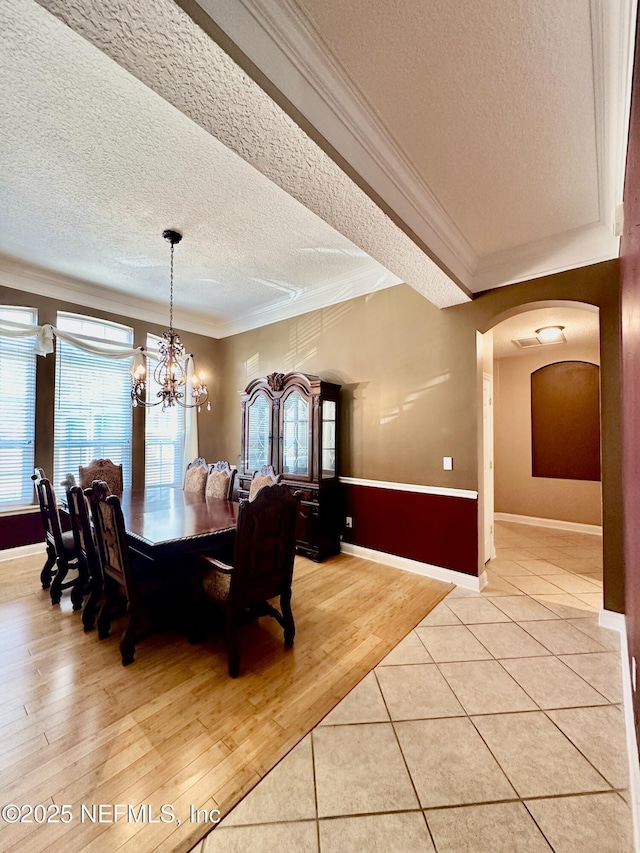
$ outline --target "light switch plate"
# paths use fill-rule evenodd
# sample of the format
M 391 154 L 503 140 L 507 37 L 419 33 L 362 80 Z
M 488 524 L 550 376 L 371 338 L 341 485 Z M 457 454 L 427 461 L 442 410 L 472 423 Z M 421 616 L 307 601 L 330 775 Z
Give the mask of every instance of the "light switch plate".
M 443 470 L 447 470 L 448 471 L 453 470 L 453 458 L 451 457 L 447 456 L 443 457 Z

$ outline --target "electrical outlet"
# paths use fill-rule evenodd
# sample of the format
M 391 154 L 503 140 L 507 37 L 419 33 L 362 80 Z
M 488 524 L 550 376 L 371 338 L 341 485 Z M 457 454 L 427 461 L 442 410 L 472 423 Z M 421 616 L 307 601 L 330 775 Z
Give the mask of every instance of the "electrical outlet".
M 345 527 L 348 528 L 352 528 L 353 526 L 353 518 L 350 516 L 346 516 L 345 519 Z

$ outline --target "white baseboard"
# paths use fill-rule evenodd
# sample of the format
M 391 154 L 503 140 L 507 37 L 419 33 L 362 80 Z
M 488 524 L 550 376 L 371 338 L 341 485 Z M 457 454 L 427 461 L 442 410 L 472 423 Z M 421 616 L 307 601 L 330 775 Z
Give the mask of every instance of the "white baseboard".
M 602 627 L 616 631 L 621 634 L 626 634 L 626 624 L 625 615 L 617 612 L 604 609 L 601 609 L 599 613 L 598 624 Z
M 586 533 L 594 535 L 602 535 L 602 526 L 596 525 L 544 518 L 540 518 L 499 512 L 494 512 L 494 520 L 521 524 L 526 525 L 558 529 L 574 532 Z
M 349 543 L 341 542 L 341 552 L 374 562 L 383 564 L 445 582 L 454 584 L 463 588 L 479 592 L 487 581 L 485 572 L 479 577 L 448 569 L 384 552 L 355 545 Z
M 45 553 L 45 547 L 44 542 L 0 550 L 0 562 L 13 559 L 17 559 L 22 557 L 29 556 L 41 553 Z
M 633 833 L 633 849 L 636 853 L 640 853 L 640 764 L 638 758 L 638 746 L 634 722 L 631 680 L 628 663 L 628 650 L 626 630 L 624 623 L 626 618 L 621 614 L 613 614 L 621 619 L 615 620 L 618 625 L 622 620 L 622 630 L 620 630 L 623 705 L 626 734 L 626 742 L 629 766 L 629 788 Z

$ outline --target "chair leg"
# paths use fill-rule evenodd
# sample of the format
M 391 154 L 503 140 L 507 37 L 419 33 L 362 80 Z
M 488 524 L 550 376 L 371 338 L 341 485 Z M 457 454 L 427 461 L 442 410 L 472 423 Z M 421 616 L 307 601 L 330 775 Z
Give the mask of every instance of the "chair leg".
M 283 621 L 284 623 L 284 638 L 285 646 L 289 647 L 293 646 L 295 631 L 295 626 L 291 606 L 291 591 L 290 589 L 281 594 L 280 601 Z
M 239 675 L 239 669 L 240 659 L 238 633 L 237 629 L 236 620 L 230 609 L 226 613 L 225 637 L 228 657 L 228 669 L 230 677 L 235 678 Z
M 111 609 L 117 600 L 118 586 L 110 577 L 105 577 L 104 582 L 104 599 L 97 618 L 97 626 L 99 639 L 105 639 L 110 635 L 111 619 Z
M 127 608 L 128 614 L 128 622 L 120 642 L 120 650 L 123 667 L 133 663 L 135 652 L 135 628 L 136 616 L 130 601 Z
M 85 632 L 91 631 L 94 627 L 96 618 L 96 610 L 102 591 L 103 585 L 102 578 L 99 574 L 91 575 L 90 582 L 90 590 L 89 595 L 84 605 L 82 616 L 83 627 Z
M 62 594 L 62 584 L 69 570 L 69 567 L 67 563 L 62 564 L 58 559 L 58 569 L 51 583 L 50 592 L 51 601 L 53 605 L 58 605 L 60 602 Z
M 141 628 L 143 621 L 144 609 L 136 595 L 128 600 L 127 607 L 127 613 L 128 621 L 120 642 L 120 649 L 122 660 L 122 665 L 126 666 L 132 663 L 134 659 L 136 644 L 136 640 L 140 639 L 148 633 L 148 631 L 141 632 Z
M 50 587 L 53 574 L 52 570 L 56 562 L 56 557 L 55 548 L 48 544 L 46 550 L 47 556 L 46 561 L 40 575 L 40 579 L 43 589 L 49 589 Z
M 73 584 L 70 597 L 73 605 L 73 610 L 77 611 L 82 609 L 86 587 L 88 582 L 88 574 L 84 568 L 79 565 L 78 568 L 78 576 L 76 580 Z

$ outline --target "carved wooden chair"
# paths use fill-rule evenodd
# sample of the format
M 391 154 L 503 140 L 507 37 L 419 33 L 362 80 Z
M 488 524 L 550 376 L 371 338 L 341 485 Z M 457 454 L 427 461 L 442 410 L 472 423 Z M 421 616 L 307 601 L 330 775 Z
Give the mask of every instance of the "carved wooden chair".
M 79 484 L 82 489 L 86 489 L 92 486 L 93 481 L 98 480 L 106 483 L 111 494 L 115 494 L 121 496 L 123 491 L 123 477 L 122 464 L 113 463 L 110 459 L 94 459 L 85 466 L 79 466 Z
M 90 505 L 103 579 L 104 600 L 97 617 L 98 637 L 103 640 L 110 634 L 112 613 L 122 610 L 122 601 L 126 600 L 127 622 L 119 644 L 123 667 L 133 662 L 137 642 L 149 635 L 156 625 L 155 616 L 160 602 L 173 606 L 175 594 L 167 580 L 158 577 L 157 566 L 138 554 L 134 563 L 128 545 L 123 515 L 119 497 L 109 493 L 106 482 L 94 481 L 90 489 L 85 491 Z
M 63 589 L 72 588 L 71 597 L 74 611 L 82 608 L 83 592 L 86 575 L 78 559 L 73 532 L 62 530 L 55 493 L 49 480 L 45 477 L 40 476 L 42 469 L 37 469 L 33 476 L 43 525 L 47 557 L 40 576 L 43 589 L 50 589 L 51 603 L 59 605 Z M 66 580 L 69 570 L 78 570 L 78 575 L 72 579 Z
M 205 459 L 200 456 L 187 465 L 185 474 L 184 487 L 184 492 L 200 493 L 204 495 L 206 487 L 207 479 L 209 468 Z
M 281 474 L 276 474 L 272 465 L 264 465 L 258 470 L 254 472 L 250 483 L 248 500 L 252 502 L 262 488 L 272 486 L 278 484 L 281 479 Z
M 89 594 L 84 604 L 82 614 L 83 627 L 85 632 L 89 631 L 94 628 L 97 605 L 102 594 L 103 582 L 102 571 L 89 515 L 90 511 L 85 495 L 79 486 L 73 485 L 67 492 L 67 503 L 75 545 L 77 555 L 84 568 L 85 575 L 88 580 Z
M 227 461 L 219 461 L 209 466 L 205 490 L 205 496 L 208 498 L 217 498 L 227 500 L 232 499 L 236 470 L 231 468 Z
M 133 576 L 120 501 L 117 495 L 110 494 L 106 482 L 96 480 L 86 492 L 90 507 L 104 583 L 104 600 L 99 612 L 97 622 L 99 638 L 104 640 L 110 633 L 112 611 L 119 608 L 123 596 L 127 602 L 128 620 L 120 642 L 120 650 L 123 667 L 130 664 L 134 658 L 136 639 L 139 631 L 143 607 Z
M 285 647 L 293 646 L 295 625 L 291 608 L 291 589 L 295 549 L 295 529 L 298 501 L 284 485 L 261 489 L 253 501 L 241 501 L 238 518 L 232 563 L 228 565 L 215 557 L 203 555 L 199 558 L 200 568 L 203 572 L 201 586 L 208 599 L 223 609 L 225 620 L 225 635 L 228 657 L 229 676 L 236 677 L 239 673 L 240 654 L 237 632 L 239 622 L 249 613 L 252 617 L 267 615 L 274 617 L 283 628 Z M 280 612 L 267 601 L 276 597 L 280 598 Z
M 64 479 L 60 482 L 60 486 L 64 488 L 68 491 L 71 488 L 78 485 L 75 475 L 71 472 L 66 472 Z

